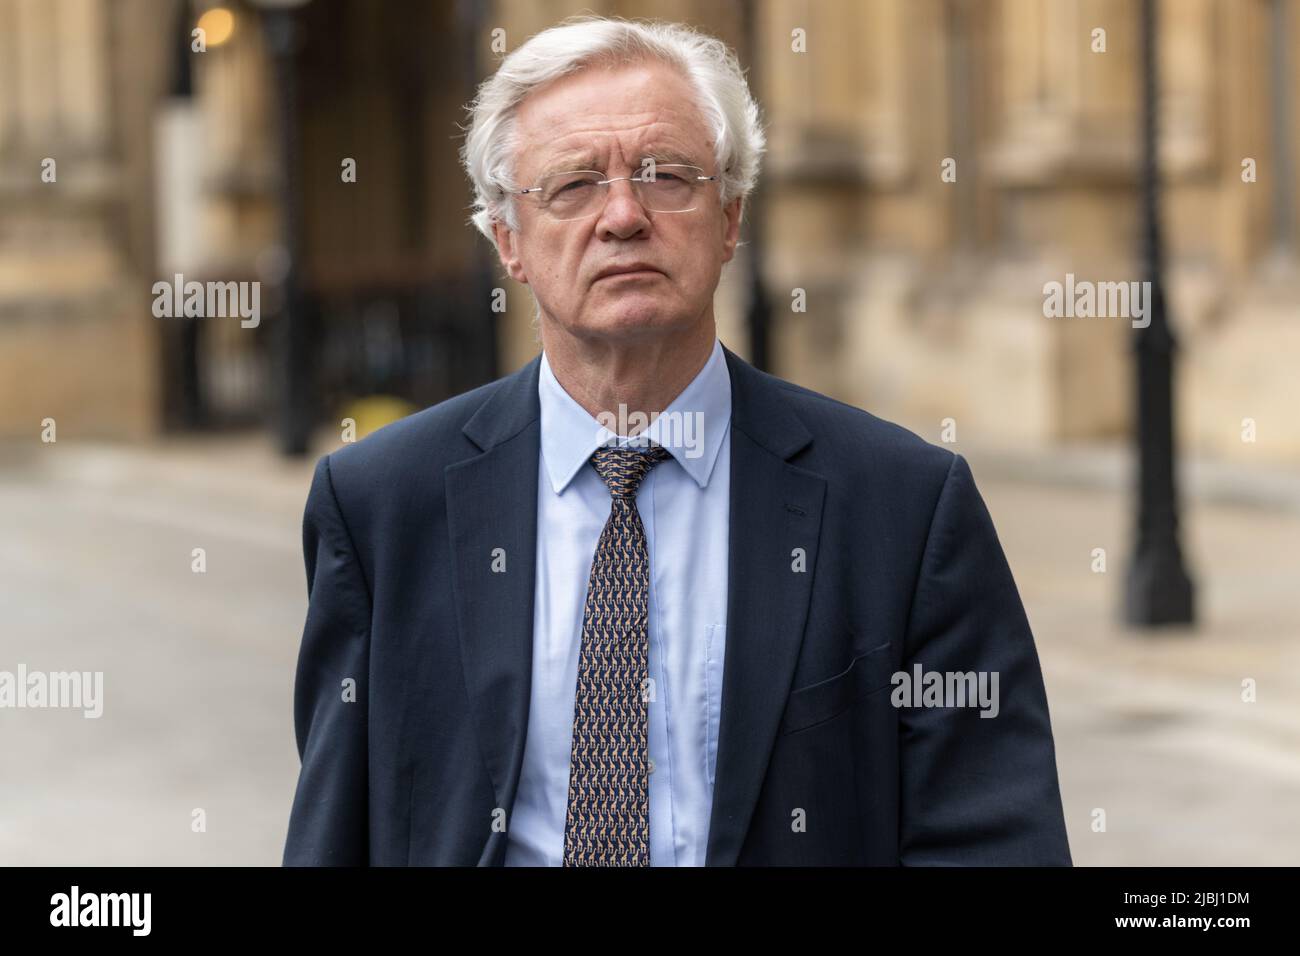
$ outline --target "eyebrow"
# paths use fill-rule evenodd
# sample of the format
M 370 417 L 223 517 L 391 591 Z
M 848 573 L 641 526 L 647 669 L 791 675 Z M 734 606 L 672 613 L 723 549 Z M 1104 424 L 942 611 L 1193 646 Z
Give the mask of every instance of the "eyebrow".
M 598 168 L 598 160 L 590 150 L 562 155 L 549 162 L 536 177 L 540 179 L 550 174 L 579 169 L 586 169 L 604 172 Z M 693 158 L 671 149 L 647 150 L 643 157 L 653 157 L 656 164 L 676 164 L 700 166 Z

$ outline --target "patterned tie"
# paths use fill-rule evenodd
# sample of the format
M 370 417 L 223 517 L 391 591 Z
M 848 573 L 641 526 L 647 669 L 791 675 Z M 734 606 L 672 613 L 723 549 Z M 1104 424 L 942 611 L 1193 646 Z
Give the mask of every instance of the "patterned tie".
M 649 866 L 647 697 L 648 659 L 647 631 L 649 571 L 644 531 L 635 502 L 637 489 L 652 467 L 671 456 L 662 446 L 652 444 L 646 452 L 626 447 L 602 447 L 592 454 L 591 463 L 612 493 L 611 510 L 594 552 L 585 606 L 576 695 L 563 861 L 565 866 Z

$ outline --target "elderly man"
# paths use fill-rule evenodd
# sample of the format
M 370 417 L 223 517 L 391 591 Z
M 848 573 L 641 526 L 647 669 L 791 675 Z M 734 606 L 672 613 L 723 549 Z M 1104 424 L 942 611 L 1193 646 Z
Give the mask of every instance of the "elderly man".
M 731 260 L 764 145 L 758 111 L 734 57 L 720 41 L 678 25 L 580 17 L 543 32 L 516 49 L 478 92 L 463 155 L 478 200 L 474 221 L 535 300 L 542 353 L 519 372 L 405 419 L 319 461 L 305 512 L 304 539 L 310 598 L 297 678 L 295 716 L 302 767 L 284 855 L 285 864 L 585 865 L 1069 864 L 1052 737 L 1035 645 L 1012 577 L 966 461 L 888 422 L 755 370 L 718 342 L 712 301 L 724 264 Z

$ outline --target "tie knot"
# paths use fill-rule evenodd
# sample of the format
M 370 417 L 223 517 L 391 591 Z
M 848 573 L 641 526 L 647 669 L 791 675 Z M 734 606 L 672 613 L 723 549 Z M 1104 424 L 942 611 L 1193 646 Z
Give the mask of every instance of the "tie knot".
M 605 446 L 597 449 L 592 455 L 590 460 L 594 468 L 615 498 L 633 498 L 643 479 L 655 465 L 671 457 L 669 452 L 660 445 L 652 444 L 644 451 L 631 447 Z

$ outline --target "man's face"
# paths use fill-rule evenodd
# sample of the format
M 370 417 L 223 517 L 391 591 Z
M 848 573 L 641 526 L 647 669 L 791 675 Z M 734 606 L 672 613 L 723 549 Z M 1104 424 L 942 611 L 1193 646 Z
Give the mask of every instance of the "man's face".
M 630 182 L 624 181 L 596 188 L 609 195 L 602 211 L 587 219 L 559 222 L 522 196 L 516 199 L 520 231 L 496 223 L 495 232 L 500 257 L 512 278 L 530 285 L 541 306 L 544 338 L 553 325 L 580 339 L 631 342 L 649 337 L 687 333 L 713 323 L 713 298 L 723 264 L 733 257 L 740 224 L 740 198 L 721 207 L 718 181 L 699 184 L 693 211 L 671 213 L 646 211 L 637 200 Z M 515 159 L 515 180 L 521 188 L 533 186 L 545 173 L 592 168 L 608 178 L 635 175 L 647 156 L 659 163 L 688 161 L 709 175 L 720 174 L 713 159 L 713 145 L 685 81 L 664 64 L 648 63 L 616 68 L 589 68 L 542 88 L 522 102 L 517 118 L 521 144 Z M 601 270 L 634 262 L 646 264 L 658 271 L 600 278 Z

